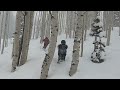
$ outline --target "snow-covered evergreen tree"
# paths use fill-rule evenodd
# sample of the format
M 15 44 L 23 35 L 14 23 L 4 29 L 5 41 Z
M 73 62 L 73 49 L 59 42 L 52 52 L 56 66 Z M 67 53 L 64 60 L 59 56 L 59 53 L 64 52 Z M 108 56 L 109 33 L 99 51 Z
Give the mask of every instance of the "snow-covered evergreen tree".
M 95 63 L 100 63 L 104 62 L 104 57 L 102 57 L 106 55 L 105 54 L 104 52 L 105 52 L 104 48 L 105 46 L 103 42 L 101 40 L 102 37 L 104 37 L 104 35 L 100 33 L 103 32 L 103 26 L 100 20 L 100 18 L 101 17 L 97 16 L 92 24 L 92 30 L 93 34 L 91 35 L 95 37 L 95 41 L 93 42 L 94 46 L 94 50 L 91 56 L 91 61 Z

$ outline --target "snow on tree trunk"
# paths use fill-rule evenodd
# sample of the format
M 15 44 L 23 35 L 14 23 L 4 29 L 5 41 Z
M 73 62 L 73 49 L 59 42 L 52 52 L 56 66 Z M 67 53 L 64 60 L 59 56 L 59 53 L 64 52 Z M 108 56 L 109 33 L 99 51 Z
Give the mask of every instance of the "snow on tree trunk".
M 92 25 L 93 29 L 92 28 L 93 34 L 94 37 L 95 35 L 95 41 L 93 42 L 94 46 L 94 51 L 92 53 L 91 57 L 91 61 L 95 63 L 100 63 L 104 62 L 104 57 L 101 55 L 103 55 L 105 51 L 104 48 L 105 46 L 101 40 L 101 38 L 104 36 L 100 33 L 103 32 L 102 26 L 103 27 L 100 17 L 101 16 L 97 16 Z
M 28 54 L 29 44 L 31 34 L 32 30 L 33 16 L 33 11 L 25 11 L 25 26 L 24 30 L 23 41 L 21 54 L 20 61 L 20 65 L 19 63 L 20 66 L 26 63 Z
M 49 14 L 51 14 L 51 40 L 48 51 L 48 55 L 47 53 L 43 62 L 41 73 L 40 79 L 46 79 L 48 77 L 48 73 L 50 66 L 51 63 L 54 55 L 57 41 L 58 29 L 58 11 L 51 11 L 53 12 Z
M 12 67 L 12 71 L 13 73 L 16 69 L 17 63 L 18 63 L 19 53 L 19 39 L 21 28 L 21 11 L 17 11 L 16 18 L 16 30 L 14 34 L 14 38 L 13 47 L 13 53 L 12 58 L 13 56 Z
M 75 33 L 74 43 L 73 50 L 73 54 L 72 58 L 71 67 L 69 73 L 70 77 L 71 76 L 76 73 L 79 62 L 79 58 L 80 56 L 79 55 L 80 49 L 81 35 L 81 31 L 83 28 L 83 17 L 84 19 L 83 15 L 83 11 L 78 11 L 77 14 L 77 25 Z

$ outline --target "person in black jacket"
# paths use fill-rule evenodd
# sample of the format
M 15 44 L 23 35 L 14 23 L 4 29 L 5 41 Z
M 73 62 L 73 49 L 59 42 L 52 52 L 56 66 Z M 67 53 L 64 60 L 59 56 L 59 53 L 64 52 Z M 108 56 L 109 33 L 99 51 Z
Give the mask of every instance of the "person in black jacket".
M 65 61 L 65 59 L 67 51 L 68 45 L 67 47 L 66 42 L 67 41 L 63 40 L 62 39 L 61 44 L 58 45 L 58 64 L 60 61 L 61 60 Z

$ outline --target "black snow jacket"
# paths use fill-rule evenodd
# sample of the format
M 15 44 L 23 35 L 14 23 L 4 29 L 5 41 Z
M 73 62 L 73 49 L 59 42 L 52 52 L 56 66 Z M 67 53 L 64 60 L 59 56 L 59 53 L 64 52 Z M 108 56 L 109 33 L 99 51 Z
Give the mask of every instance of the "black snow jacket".
M 65 40 L 62 40 L 60 45 L 58 45 L 58 55 L 66 55 L 68 46 L 66 44 Z

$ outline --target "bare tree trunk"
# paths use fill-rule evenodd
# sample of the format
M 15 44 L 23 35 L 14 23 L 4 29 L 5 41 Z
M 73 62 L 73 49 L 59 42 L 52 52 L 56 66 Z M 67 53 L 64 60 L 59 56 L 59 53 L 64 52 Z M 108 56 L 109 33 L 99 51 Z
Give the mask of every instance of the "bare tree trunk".
M 40 18 L 38 18 L 37 23 L 36 35 L 36 39 L 38 39 L 40 31 Z M 40 12 L 39 15 L 37 16 L 40 16 Z
M 24 30 L 23 41 L 21 54 L 20 61 L 20 65 L 19 63 L 20 66 L 26 63 L 27 59 L 29 46 L 30 38 L 32 30 L 33 16 L 33 11 L 25 11 L 26 15 L 25 16 L 25 26 Z
M 50 15 L 48 11 L 47 15 L 46 26 L 46 38 L 47 36 L 49 40 L 50 38 Z
M 84 22 L 85 22 L 84 25 L 84 42 L 86 40 L 86 36 L 88 27 L 87 28 L 88 24 L 87 26 L 88 18 L 88 11 L 87 11 L 84 17 L 85 17 Z
M 120 25 L 119 27 L 119 37 L 120 35 Z
M 0 49 L 1 51 L 1 46 L 2 34 L 3 29 L 4 17 L 4 11 L 1 11 L 1 22 L 0 35 Z
M 91 17 L 90 16 L 90 11 L 89 10 L 87 17 L 87 29 L 88 31 L 91 27 L 91 26 L 90 23 L 91 25 L 90 20 Z
M 34 18 L 34 22 L 33 26 L 34 24 L 33 33 L 33 40 L 35 37 L 35 33 L 37 21 L 36 22 L 37 18 L 37 12 L 35 12 Z
M 5 14 L 5 24 L 3 37 L 2 49 L 1 53 L 2 55 L 4 50 L 6 37 L 7 27 L 7 23 L 8 25 L 7 19 L 8 15 L 8 11 L 6 11 Z
M 109 23 L 109 18 L 110 20 L 109 15 L 109 11 L 106 11 L 106 24 L 105 22 L 106 26 L 106 39 L 108 35 Z
M 106 11 L 104 11 L 103 14 L 103 30 L 106 31 L 107 30 L 106 23 L 107 25 L 106 21 L 107 17 L 106 16 Z M 107 37 L 107 32 L 106 34 L 106 39 Z
M 58 11 L 52 11 L 51 16 L 51 40 L 50 45 L 48 51 L 48 55 L 47 53 L 43 62 L 41 73 L 40 79 L 46 79 L 48 77 L 48 73 L 50 66 L 51 63 L 54 55 L 57 41 L 58 31 Z
M 119 37 L 120 35 L 120 10 L 119 12 Z
M 69 73 L 70 77 L 71 76 L 76 73 L 79 62 L 79 55 L 80 49 L 81 35 L 81 31 L 83 28 L 83 17 L 84 19 L 83 15 L 83 11 L 78 11 L 77 14 L 77 25 L 75 33 L 74 43 L 73 50 L 73 57 L 72 55 L 73 59 L 72 57 L 71 67 Z
M 43 11 L 42 24 L 41 32 L 41 36 L 40 43 L 42 43 L 45 35 L 45 21 L 46 15 L 46 11 Z
M 111 30 L 113 30 L 114 24 L 114 11 L 111 11 Z
M 108 14 L 108 23 L 109 21 L 108 25 L 108 29 L 107 40 L 107 44 L 105 45 L 109 46 L 110 45 L 110 41 L 111 31 L 112 27 L 111 29 L 112 21 L 112 11 L 109 11 Z
M 105 45 L 109 46 L 110 44 L 110 39 L 111 31 L 111 27 L 109 25 L 108 29 L 108 33 L 107 40 L 107 44 Z
M 83 57 L 83 49 L 84 37 L 84 33 L 85 35 L 84 31 L 86 30 L 86 13 L 88 12 L 86 12 L 83 17 L 83 21 L 80 22 L 83 22 L 83 27 L 81 33 L 81 57 Z
M 14 72 L 16 69 L 18 61 L 19 55 L 19 39 L 21 28 L 21 17 L 22 13 L 21 15 L 22 12 L 21 11 L 17 11 L 16 18 L 16 30 L 14 34 L 14 38 L 13 47 L 13 57 L 12 66 L 12 70 L 10 71 Z
M 77 11 L 74 11 L 74 28 L 72 34 L 73 32 L 73 39 L 75 37 L 75 33 L 77 25 L 76 22 L 77 24 L 77 13 L 76 15 Z
M 70 33 L 70 11 L 67 11 L 67 20 L 66 21 L 67 25 L 66 34 L 66 39 L 68 35 L 69 37 Z

